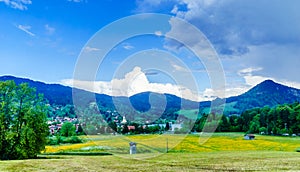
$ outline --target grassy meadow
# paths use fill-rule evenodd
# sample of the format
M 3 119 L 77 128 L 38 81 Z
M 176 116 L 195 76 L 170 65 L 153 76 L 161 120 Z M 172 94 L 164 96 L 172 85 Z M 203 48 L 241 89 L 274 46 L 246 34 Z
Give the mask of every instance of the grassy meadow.
M 185 135 L 144 135 L 120 136 L 110 136 L 106 135 L 96 136 L 85 136 L 86 142 L 81 144 L 69 144 L 57 146 L 47 146 L 44 154 L 40 155 L 40 159 L 13 161 L 0 161 L 0 171 L 92 171 L 211 171 L 250 171 L 256 170 L 269 171 L 282 171 L 287 170 L 296 171 L 300 171 L 300 153 L 295 151 L 300 147 L 300 137 L 287 137 L 265 136 L 257 135 L 255 140 L 243 140 L 243 133 L 214 133 L 212 136 L 195 134 Z M 71 152 L 75 153 L 90 152 L 106 152 L 111 153 L 114 155 L 100 156 L 82 156 L 56 155 L 59 152 Z M 137 155 L 129 155 L 129 141 L 137 142 Z M 168 143 L 168 153 L 166 153 L 167 149 L 167 141 Z
M 67 151 L 87 151 L 85 148 L 90 148 L 88 151 L 100 151 L 109 152 L 118 155 L 128 154 L 129 150 L 129 142 L 137 142 L 138 153 L 146 154 L 157 153 L 165 153 L 167 150 L 167 141 L 169 150 L 168 152 L 177 153 L 193 153 L 202 152 L 225 151 L 257 151 L 259 150 L 294 152 L 300 147 L 300 138 L 298 137 L 265 136 L 261 135 L 257 135 L 255 140 L 243 140 L 243 133 L 215 133 L 211 136 L 207 135 L 192 134 L 188 135 L 137 135 L 121 136 L 123 135 L 115 136 L 108 135 L 96 136 L 87 136 L 83 137 L 87 142 L 80 144 L 69 144 L 57 146 L 47 146 L 45 152 L 46 153 L 51 153 Z

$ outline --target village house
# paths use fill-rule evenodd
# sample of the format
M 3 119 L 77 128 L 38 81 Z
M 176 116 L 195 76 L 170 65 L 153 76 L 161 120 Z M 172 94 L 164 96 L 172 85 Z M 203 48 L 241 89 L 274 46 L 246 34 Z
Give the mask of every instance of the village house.
M 176 130 L 180 130 L 182 128 L 182 124 L 171 124 L 171 126 L 170 127 L 172 132 L 174 132 Z
M 136 129 L 135 126 L 129 126 L 127 127 L 129 131 L 132 131 Z

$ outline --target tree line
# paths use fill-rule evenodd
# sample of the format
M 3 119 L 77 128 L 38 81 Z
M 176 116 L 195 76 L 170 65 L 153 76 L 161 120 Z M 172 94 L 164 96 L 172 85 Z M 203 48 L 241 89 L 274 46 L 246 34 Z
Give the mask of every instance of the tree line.
M 300 106 L 299 102 L 294 102 L 296 103 L 290 104 L 278 105 L 272 108 L 266 106 L 262 108 L 255 108 L 248 110 L 244 111 L 241 115 L 234 115 L 228 116 L 212 114 L 202 114 L 200 118 L 197 119 L 194 126 L 192 131 L 202 132 L 204 125 L 208 126 L 215 126 L 216 123 L 219 123 L 215 131 L 222 132 L 238 132 L 257 133 L 274 135 L 291 134 L 296 134 L 300 133 Z

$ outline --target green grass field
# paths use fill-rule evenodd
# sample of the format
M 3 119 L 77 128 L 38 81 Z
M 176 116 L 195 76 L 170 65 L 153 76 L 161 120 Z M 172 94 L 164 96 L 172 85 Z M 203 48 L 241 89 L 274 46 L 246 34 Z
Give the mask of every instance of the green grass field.
M 103 156 L 85 156 L 85 154 L 80 156 L 60 155 L 40 155 L 40 159 L 12 161 L 0 161 L 0 171 L 212 171 L 253 171 L 257 170 L 262 171 L 283 171 L 287 170 L 294 171 L 300 171 L 300 153 L 295 151 L 300 147 L 300 138 L 265 136 L 257 136 L 255 140 L 243 140 L 243 133 L 215 133 L 212 137 L 195 135 L 137 135 L 124 137 L 122 136 L 93 136 L 86 138 L 88 141 L 82 144 L 51 146 L 47 146 L 46 153 L 69 152 L 77 153 L 75 152 L 108 152 L 114 154 Z M 134 155 L 129 155 L 128 141 L 134 141 L 138 143 L 137 148 L 138 154 Z M 166 153 L 166 141 L 168 139 L 169 153 Z

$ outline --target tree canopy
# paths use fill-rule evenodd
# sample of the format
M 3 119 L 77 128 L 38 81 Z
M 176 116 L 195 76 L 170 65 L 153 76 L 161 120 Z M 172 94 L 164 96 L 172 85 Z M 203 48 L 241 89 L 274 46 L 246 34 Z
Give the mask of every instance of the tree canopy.
M 14 81 L 6 81 L 4 82 L 0 82 L 0 159 L 4 160 L 13 159 L 18 159 L 35 158 L 37 154 L 44 150 L 46 142 L 46 137 L 48 133 L 48 126 L 46 122 L 47 120 L 46 116 L 48 108 L 44 100 L 42 95 L 37 95 L 36 91 L 25 83 L 20 84 L 16 85 Z
M 258 108 L 250 109 L 245 111 L 239 116 L 236 115 L 226 116 L 223 115 L 220 119 L 218 127 L 216 131 L 220 131 L 224 132 L 228 131 L 235 132 L 262 133 L 267 134 L 281 135 L 286 133 L 291 134 L 296 134 L 300 133 L 300 105 L 298 101 L 292 104 L 288 104 L 278 105 L 272 108 L 266 106 L 262 108 Z M 201 132 L 205 124 L 208 125 L 215 121 L 213 114 L 202 114 L 202 116 L 196 120 L 195 124 L 193 128 L 193 131 Z M 209 119 L 213 119 L 212 121 Z
M 76 134 L 75 131 L 75 125 L 74 127 L 73 123 L 69 122 L 65 122 L 62 126 L 60 132 L 62 137 L 63 136 L 67 137 L 74 136 Z

